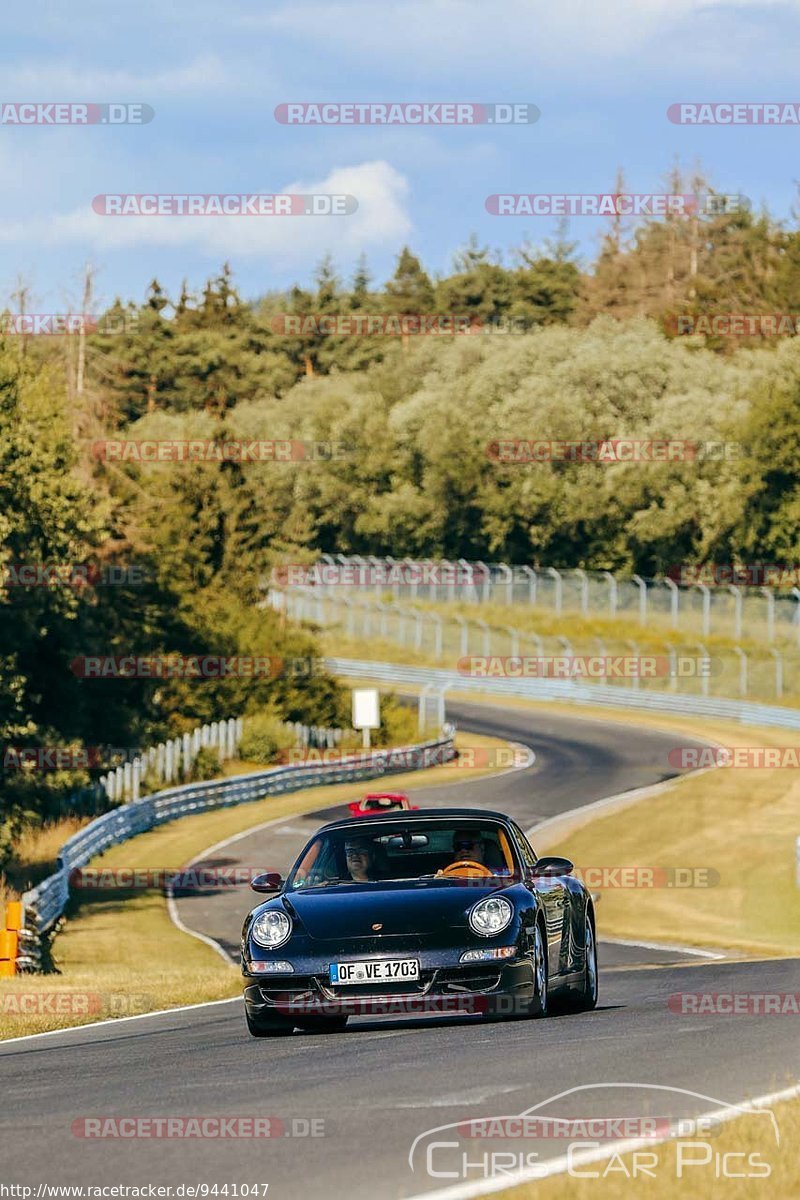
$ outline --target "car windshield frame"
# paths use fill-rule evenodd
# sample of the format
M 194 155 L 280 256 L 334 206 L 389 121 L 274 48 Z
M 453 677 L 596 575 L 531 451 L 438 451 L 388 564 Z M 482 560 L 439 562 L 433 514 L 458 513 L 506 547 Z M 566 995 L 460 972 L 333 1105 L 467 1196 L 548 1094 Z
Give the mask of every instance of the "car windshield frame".
M 459 830 L 466 832 L 482 831 L 486 835 L 492 834 L 498 857 L 504 865 L 488 864 L 492 873 L 486 876 L 487 883 L 492 880 L 518 880 L 524 877 L 524 862 L 512 828 L 498 819 L 479 816 L 437 817 L 415 818 L 409 811 L 408 820 L 377 819 L 349 826 L 341 825 L 319 831 L 305 846 L 293 865 L 287 877 L 284 890 L 289 893 L 306 893 L 325 890 L 331 887 L 363 887 L 383 884 L 390 886 L 405 882 L 463 883 L 465 875 L 449 876 L 437 875 L 436 870 L 422 873 L 415 871 L 407 875 L 390 875 L 369 880 L 369 883 L 346 877 L 340 865 L 331 868 L 334 860 L 338 864 L 344 863 L 344 847 L 347 842 L 361 838 L 370 840 L 387 839 L 387 845 L 378 847 L 386 851 L 386 863 L 390 861 L 388 839 L 405 835 L 417 836 L 447 833 L 447 841 L 452 841 Z M 441 860 L 446 856 L 450 862 L 459 861 L 452 849 L 442 846 L 438 848 L 439 870 L 444 864 Z M 328 877 L 313 879 L 313 870 L 321 860 L 322 870 L 329 872 Z M 416 859 L 430 850 L 417 847 Z

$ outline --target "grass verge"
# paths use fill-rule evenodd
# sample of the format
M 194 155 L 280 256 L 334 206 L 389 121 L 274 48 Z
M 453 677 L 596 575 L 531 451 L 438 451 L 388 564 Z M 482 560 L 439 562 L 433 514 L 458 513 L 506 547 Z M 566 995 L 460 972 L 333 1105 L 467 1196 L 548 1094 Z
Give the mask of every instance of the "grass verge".
M 714 1136 L 685 1138 L 638 1151 L 621 1155 L 610 1154 L 606 1159 L 574 1168 L 571 1172 L 493 1193 L 499 1200 L 626 1200 L 634 1194 L 652 1200 L 674 1200 L 691 1194 L 693 1200 L 714 1200 L 721 1195 L 727 1200 L 752 1200 L 752 1196 L 788 1197 L 800 1195 L 800 1169 L 796 1151 L 800 1130 L 800 1100 L 780 1102 L 772 1108 L 780 1139 L 777 1144 L 772 1121 L 766 1116 L 746 1114 L 720 1126 Z M 513 1144 L 505 1141 L 504 1150 Z M 567 1142 L 561 1152 L 566 1154 Z

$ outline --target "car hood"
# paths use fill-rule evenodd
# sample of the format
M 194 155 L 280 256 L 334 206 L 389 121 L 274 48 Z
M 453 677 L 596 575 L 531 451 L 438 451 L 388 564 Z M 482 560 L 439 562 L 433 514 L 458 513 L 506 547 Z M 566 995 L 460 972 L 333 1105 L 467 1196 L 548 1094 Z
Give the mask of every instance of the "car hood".
M 497 886 L 462 886 L 449 882 L 433 882 L 424 884 L 382 886 L 364 885 L 338 887 L 305 892 L 293 891 L 281 897 L 287 909 L 294 911 L 308 934 L 317 939 L 370 937 L 375 924 L 382 925 L 381 934 L 424 934 L 455 926 L 466 927 L 468 910 L 483 897 L 499 890 Z

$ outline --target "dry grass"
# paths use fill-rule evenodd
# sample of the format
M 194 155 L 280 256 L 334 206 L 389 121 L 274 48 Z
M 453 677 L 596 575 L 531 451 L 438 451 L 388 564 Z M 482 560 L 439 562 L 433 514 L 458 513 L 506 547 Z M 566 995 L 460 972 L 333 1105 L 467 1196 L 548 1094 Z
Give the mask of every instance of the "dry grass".
M 91 818 L 66 817 L 40 826 L 29 825 L 24 828 L 14 844 L 13 856 L 5 867 L 5 873 L 0 875 L 0 904 L 19 898 L 24 891 L 38 883 L 55 869 L 57 856 L 62 845 L 81 828 L 89 822 Z
M 639 1168 L 649 1165 L 643 1155 L 656 1156 L 649 1177 L 640 1169 L 634 1177 L 635 1159 L 630 1153 L 574 1168 L 573 1174 L 566 1173 L 492 1194 L 500 1200 L 629 1200 L 643 1195 L 648 1200 L 682 1200 L 688 1195 L 694 1200 L 751 1200 L 755 1195 L 783 1200 L 800 1195 L 800 1167 L 796 1149 L 800 1135 L 800 1100 L 775 1105 L 773 1109 L 780 1139 L 777 1145 L 773 1123 L 765 1116 L 745 1115 L 722 1126 L 714 1137 L 690 1139 L 702 1144 L 692 1149 L 687 1138 L 640 1150 Z M 506 1141 L 497 1147 L 518 1149 Z M 558 1153 L 566 1153 L 566 1143 Z M 751 1176 L 737 1179 L 736 1174 Z
M 680 942 L 697 946 L 723 946 L 747 954 L 800 955 L 800 889 L 796 884 L 795 845 L 800 829 L 800 780 L 796 769 L 720 768 L 700 774 L 685 776 L 661 792 L 621 811 L 595 816 L 581 827 L 560 834 L 558 824 L 545 830 L 536 851 L 559 849 L 581 867 L 690 867 L 715 872 L 713 886 L 641 888 L 602 887 L 598 923 L 604 935 Z M 743 732 L 736 726 L 716 735 L 726 747 L 800 747 L 800 736 L 783 731 Z

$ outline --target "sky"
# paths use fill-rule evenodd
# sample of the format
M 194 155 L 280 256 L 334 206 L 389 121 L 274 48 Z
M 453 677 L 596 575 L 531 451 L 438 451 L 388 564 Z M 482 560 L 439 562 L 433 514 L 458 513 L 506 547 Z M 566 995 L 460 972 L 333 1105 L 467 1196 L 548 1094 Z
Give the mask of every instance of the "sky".
M 676 102 L 800 101 L 796 61 L 800 30 L 800 0 L 452 0 L 268 0 L 140 0 L 130 7 L 99 0 L 40 0 L 34 9 L 8 5 L 0 16 L 1 102 L 140 103 L 155 111 L 146 125 L 0 125 L 0 307 L 21 277 L 33 289 L 28 311 L 75 311 L 84 263 L 95 266 L 98 308 L 118 297 L 140 301 L 154 276 L 174 296 L 185 277 L 195 289 L 229 259 L 239 289 L 247 299 L 310 280 L 321 257 L 329 251 L 341 277 L 348 281 L 362 252 L 377 284 L 391 276 L 401 245 L 409 244 L 432 274 L 445 274 L 471 233 L 510 262 L 514 247 L 555 237 L 557 222 L 552 216 L 493 216 L 485 209 L 486 196 L 497 193 L 600 193 L 613 191 L 617 168 L 623 168 L 628 192 L 658 193 L 676 160 L 688 171 L 701 163 L 716 190 L 741 194 L 788 222 L 795 202 L 800 126 L 681 126 L 667 120 L 666 108 Z M 506 126 L 296 126 L 277 121 L 275 107 L 285 103 L 437 101 L 534 104 L 542 114 L 535 123 Z M 283 193 L 351 194 L 359 201 L 355 213 L 337 216 L 104 216 L 93 210 L 92 199 L 100 194 Z M 597 250 L 604 221 L 579 215 L 569 221 L 568 235 L 587 263 Z

